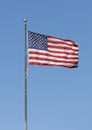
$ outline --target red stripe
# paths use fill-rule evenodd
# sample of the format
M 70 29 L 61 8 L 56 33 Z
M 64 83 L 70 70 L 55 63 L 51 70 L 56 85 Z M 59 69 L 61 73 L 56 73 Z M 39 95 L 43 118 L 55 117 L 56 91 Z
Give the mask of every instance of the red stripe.
M 52 40 L 48 40 L 48 43 L 52 43 L 59 44 L 64 44 L 70 46 L 78 47 L 78 45 L 74 43 L 69 44 L 69 43 L 62 41 L 60 42 Z
M 48 45 L 49 48 L 62 49 L 76 51 L 74 52 L 78 51 L 78 49 L 74 49 L 67 47 L 63 47 L 51 45 Z
M 77 61 L 72 61 L 60 60 L 55 60 L 43 58 L 35 57 L 29 57 L 29 61 L 31 59 L 32 60 L 36 60 L 47 61 L 51 62 L 62 63 L 60 62 L 64 63 L 62 62 L 66 63 L 77 64 L 79 62 Z
M 79 55 L 74 53 L 76 52 L 61 52 L 48 50 L 48 52 L 50 52 L 58 54 L 62 54 L 73 55 Z
M 53 40 L 49 40 L 48 38 L 48 42 L 56 43 L 70 45 L 68 46 L 73 46 L 78 47 L 78 44 L 71 40 L 63 39 L 58 38 L 50 36 L 47 37 L 49 38 L 53 38 Z M 66 43 L 68 42 L 72 43 L 70 44 Z M 62 41 L 55 41 L 56 40 L 60 40 Z M 55 40 L 54 40 L 54 39 L 55 39 Z
M 54 64 L 53 65 L 51 64 L 41 63 L 33 62 L 29 62 L 30 65 L 35 65 L 48 66 L 60 66 L 62 65 L 58 65 Z M 62 64 L 63 67 L 70 68 L 74 68 L 78 67 L 78 65 L 74 66 L 70 66 L 66 65 L 67 66 L 63 65 Z
M 46 36 L 49 38 L 57 39 L 58 40 L 62 40 L 68 42 L 75 43 L 77 45 L 73 40 L 66 39 L 54 37 L 55 36 Z
M 55 37 L 53 36 L 46 36 L 49 38 L 54 38 L 58 40 L 63 40 L 65 39 Z
M 61 58 L 70 59 L 74 59 L 78 60 L 80 58 L 74 57 L 68 57 L 68 55 L 66 56 L 54 56 L 50 54 L 46 54 L 39 52 L 33 52 L 31 51 L 27 53 L 31 54 L 35 54 L 44 56 L 48 56 L 56 58 Z
M 66 42 L 70 42 L 74 44 L 72 45 L 76 45 L 74 46 L 78 47 L 78 44 L 71 40 L 65 39 L 63 40 Z

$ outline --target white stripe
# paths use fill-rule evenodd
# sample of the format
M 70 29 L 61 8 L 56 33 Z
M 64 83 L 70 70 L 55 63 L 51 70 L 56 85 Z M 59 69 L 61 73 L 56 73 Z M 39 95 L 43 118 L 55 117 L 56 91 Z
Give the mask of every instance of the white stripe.
M 64 40 L 63 39 L 51 38 L 47 37 L 47 39 L 55 42 L 64 42 Z
M 59 44 L 48 42 L 48 45 L 59 47 L 69 47 L 69 48 L 74 50 L 78 50 L 78 47 L 76 47 L 68 46 L 67 44 L 63 44 L 59 43 Z
M 48 52 L 49 51 L 45 50 L 33 49 L 29 48 L 28 51 L 29 52 L 40 52 L 46 54 L 44 53 L 48 54 Z
M 55 53 L 42 50 L 32 49 L 28 49 L 28 52 L 32 52 L 36 53 L 36 52 L 45 54 L 49 54 L 55 56 L 65 56 L 71 58 L 78 58 L 78 55 L 65 54 Z M 27 54 L 30 55 L 32 54 Z
M 63 49 L 52 48 L 48 47 L 49 52 L 50 51 L 59 52 L 65 52 L 78 54 L 78 51 L 69 50 Z
M 66 41 L 62 39 L 53 38 L 49 38 L 49 36 L 47 39 L 53 42 L 63 42 L 69 44 L 75 44 L 77 43 L 73 43 L 72 41 Z
M 45 64 L 52 65 L 56 65 L 69 66 L 74 66 L 75 65 L 76 67 L 76 64 L 68 63 L 64 63 L 60 62 L 62 63 L 57 62 L 53 62 L 47 61 L 43 60 L 45 61 L 39 60 L 31 60 L 31 59 L 27 62 L 35 62 L 33 63 L 37 62 L 35 63 Z
M 50 56 L 46 56 L 35 54 L 29 54 L 28 57 L 32 57 L 36 58 L 36 57 L 44 59 L 44 58 L 48 60 L 48 59 L 61 61 L 63 60 L 64 61 L 77 62 L 78 62 L 78 59 L 71 59 L 59 58 L 54 57 Z

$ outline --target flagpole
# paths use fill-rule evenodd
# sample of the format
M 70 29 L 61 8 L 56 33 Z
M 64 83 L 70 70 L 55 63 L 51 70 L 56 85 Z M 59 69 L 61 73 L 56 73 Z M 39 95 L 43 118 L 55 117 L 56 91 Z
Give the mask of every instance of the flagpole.
M 24 19 L 24 130 L 27 130 L 27 19 Z

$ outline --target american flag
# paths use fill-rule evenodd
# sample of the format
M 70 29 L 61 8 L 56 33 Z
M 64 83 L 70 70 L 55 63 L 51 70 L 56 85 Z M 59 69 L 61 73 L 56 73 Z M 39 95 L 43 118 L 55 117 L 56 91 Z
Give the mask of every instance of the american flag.
M 79 59 L 78 54 L 79 49 L 78 48 L 78 44 L 73 41 L 69 40 L 66 40 L 54 37 L 36 33 L 28 31 L 28 63 L 32 65 L 36 65 L 49 66 L 61 66 L 69 68 L 73 68 L 78 67 L 78 63 Z

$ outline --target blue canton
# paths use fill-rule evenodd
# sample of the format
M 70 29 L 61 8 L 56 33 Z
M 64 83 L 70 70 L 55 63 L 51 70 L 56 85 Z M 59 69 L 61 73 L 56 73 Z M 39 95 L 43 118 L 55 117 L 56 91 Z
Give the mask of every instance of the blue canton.
M 47 50 L 48 49 L 47 40 L 47 36 L 45 35 L 32 32 L 28 31 L 28 36 L 29 48 L 43 50 Z

